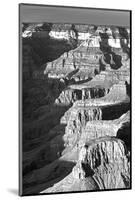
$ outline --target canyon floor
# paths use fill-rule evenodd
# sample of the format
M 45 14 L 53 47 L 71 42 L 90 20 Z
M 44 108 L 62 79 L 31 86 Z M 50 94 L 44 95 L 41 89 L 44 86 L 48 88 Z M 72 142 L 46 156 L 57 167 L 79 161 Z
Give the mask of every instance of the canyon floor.
M 129 189 L 131 186 L 130 168 L 131 162 L 131 140 L 130 111 L 131 107 L 130 98 L 130 31 L 128 27 L 110 27 L 103 26 L 99 27 L 87 25 L 66 25 L 56 24 L 52 25 L 44 23 L 44 25 L 36 25 L 25 24 L 22 37 L 23 85 L 22 89 L 23 97 L 23 123 L 22 144 L 23 193 L 24 195 L 44 193 L 55 193 L 85 191 L 94 191 L 116 189 Z

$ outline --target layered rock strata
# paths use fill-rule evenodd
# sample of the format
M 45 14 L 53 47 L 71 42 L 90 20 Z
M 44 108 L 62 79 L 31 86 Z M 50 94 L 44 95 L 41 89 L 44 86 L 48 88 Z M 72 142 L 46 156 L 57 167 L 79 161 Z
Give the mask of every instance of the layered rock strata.
M 38 71 L 40 72 L 38 78 L 42 77 L 45 82 L 41 93 L 44 95 L 43 101 L 39 103 L 39 108 L 32 107 L 32 115 L 25 119 L 23 138 L 24 142 L 23 158 L 24 190 L 25 194 L 80 191 L 130 188 L 130 152 L 131 150 L 130 123 L 130 34 L 128 28 L 99 26 L 101 27 L 78 25 L 70 25 L 68 24 L 64 26 L 56 24 L 38 24 L 25 27 L 25 29 L 23 37 L 39 40 L 40 38 L 49 40 L 53 46 L 53 39 L 60 41 L 68 41 L 61 45 L 70 45 L 61 51 L 60 55 L 53 59 L 46 58 L 45 65 L 43 59 L 40 63 L 41 67 L 38 69 L 35 60 L 32 62 L 33 56 L 29 47 L 24 60 L 24 73 L 27 68 L 28 63 L 25 63 L 28 57 L 33 67 L 31 71 L 32 76 Z M 26 31 L 30 31 L 29 37 Z M 33 91 L 29 94 L 35 94 Z M 35 77 L 35 81 L 39 81 Z M 40 95 L 37 93 L 35 97 Z

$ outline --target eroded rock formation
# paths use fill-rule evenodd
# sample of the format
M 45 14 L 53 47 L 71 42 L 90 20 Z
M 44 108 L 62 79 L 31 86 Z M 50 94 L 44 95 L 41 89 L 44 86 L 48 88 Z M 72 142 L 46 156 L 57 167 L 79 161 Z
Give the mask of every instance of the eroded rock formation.
M 130 153 L 131 149 L 130 122 L 130 35 L 129 28 L 119 27 L 114 27 L 66 24 L 24 24 L 23 31 L 23 73 L 24 77 L 23 94 L 23 173 L 23 186 L 25 194 L 38 193 L 96 190 L 126 188 L 130 188 Z

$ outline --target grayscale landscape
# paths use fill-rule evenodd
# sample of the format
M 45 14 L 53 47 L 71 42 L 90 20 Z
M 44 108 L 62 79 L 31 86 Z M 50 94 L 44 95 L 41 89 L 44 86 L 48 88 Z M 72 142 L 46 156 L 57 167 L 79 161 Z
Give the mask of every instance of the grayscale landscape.
M 22 105 L 23 119 L 22 144 L 23 191 L 23 195 L 34 194 L 71 192 L 84 191 L 94 191 L 116 189 L 129 189 L 131 186 L 130 168 L 131 162 L 130 156 L 131 150 L 130 105 L 130 27 L 120 27 L 104 25 L 98 26 L 93 25 L 52 23 L 22 23 L 22 71 L 23 81 L 22 88 L 23 100 Z

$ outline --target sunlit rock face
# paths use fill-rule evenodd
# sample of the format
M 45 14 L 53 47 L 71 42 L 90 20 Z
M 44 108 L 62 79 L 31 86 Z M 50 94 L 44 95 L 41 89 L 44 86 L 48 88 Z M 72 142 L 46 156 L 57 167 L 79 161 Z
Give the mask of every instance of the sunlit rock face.
M 23 118 L 24 122 L 23 127 L 23 164 L 24 194 L 37 193 L 42 193 L 84 191 L 111 189 L 130 188 L 130 158 L 131 144 L 130 121 L 130 29 L 126 27 L 98 26 L 86 25 L 60 24 L 43 23 L 39 24 L 24 24 L 22 32 L 23 44 L 23 71 L 24 85 L 23 100 L 24 104 L 23 109 Z
M 67 88 L 66 90 L 62 91 L 62 92 L 59 96 L 55 101 L 55 104 L 60 105 L 70 105 L 74 103 L 75 101 L 80 100 L 86 99 L 99 98 L 105 96 L 109 91 L 109 89 L 103 88 L 98 88 L 94 87 L 96 88 L 82 88 L 84 89 L 78 88 L 77 89 Z
M 99 48 L 93 49 L 91 49 L 91 44 L 89 41 L 89 40 L 82 43 L 81 43 L 79 47 L 75 49 L 65 53 L 59 58 L 56 60 L 50 63 L 48 63 L 44 72 L 44 74 L 48 74 L 48 77 L 51 78 L 64 78 L 71 79 L 71 77 L 74 81 L 78 81 L 87 79 L 93 77 L 95 74 L 95 70 L 98 74 L 99 68 L 99 59 L 102 53 Z
M 91 35 L 86 39 L 80 38 L 81 42 L 82 41 L 81 45 L 78 41 L 79 46 L 73 50 L 70 51 L 65 53 L 59 58 L 53 62 L 47 64 L 44 74 L 48 74 L 48 77 L 53 78 L 63 78 L 68 77 L 71 72 L 75 70 L 75 75 L 72 77 L 75 81 L 84 79 L 88 78 L 85 73 L 89 74 L 89 77 L 92 77 L 96 74 L 93 72 L 100 73 L 98 72 L 104 70 L 105 65 L 107 69 L 110 65 L 110 69 L 114 69 L 115 70 L 123 66 L 128 67 L 129 67 L 129 58 L 128 51 L 130 42 L 129 41 L 129 35 L 127 30 L 123 29 L 118 29 L 114 30 L 110 28 L 101 27 L 96 30 L 95 30 L 89 34 Z M 76 38 L 77 41 L 79 37 Z
M 50 193 L 69 191 L 88 191 L 96 190 L 113 189 L 130 188 L 130 168 L 129 157 L 127 153 L 127 150 L 124 144 L 121 140 L 113 138 L 107 137 L 109 138 L 104 138 L 94 141 L 94 140 L 80 149 L 78 160 L 76 165 L 73 167 L 72 172 L 68 175 L 62 180 L 50 187 L 42 191 L 41 193 Z
M 88 121 L 85 127 L 82 132 L 80 140 L 80 144 L 78 145 L 84 145 L 86 143 L 91 141 L 91 140 L 100 138 L 108 136 L 113 137 L 119 137 L 118 131 L 123 128 L 126 127 L 128 127 L 130 123 L 130 112 L 128 111 L 127 113 L 123 114 L 120 118 L 112 120 L 100 120 Z M 123 132 L 123 137 L 124 135 L 124 133 Z M 125 134 L 129 134 L 127 133 L 125 133 Z M 126 137 L 128 137 L 127 135 Z
M 79 69 L 77 74 L 72 78 L 76 81 L 79 80 L 83 80 L 87 79 L 87 73 L 89 78 L 95 76 L 95 69 L 97 74 L 101 69 L 101 65 L 105 65 L 107 64 L 111 65 L 114 69 L 123 65 L 129 62 L 128 56 L 127 54 L 127 58 L 124 58 L 126 53 L 130 53 L 125 49 L 129 49 L 130 41 L 130 35 L 128 29 L 121 28 L 105 27 L 106 26 L 97 27 L 86 25 L 85 28 L 81 25 L 77 25 L 65 24 L 65 25 L 46 23 L 39 24 L 24 24 L 23 29 L 22 35 L 25 39 L 30 38 L 33 40 L 37 40 L 40 50 L 36 50 L 37 46 L 33 46 L 31 51 L 36 51 L 32 57 L 35 61 L 35 56 L 39 58 L 39 51 L 44 51 L 43 45 L 47 44 L 41 40 L 57 40 L 60 42 L 67 42 L 67 48 L 65 48 L 65 53 L 60 56 L 58 56 L 59 58 L 50 63 L 48 62 L 44 67 L 42 66 L 42 71 L 40 68 L 39 71 L 40 71 L 39 76 L 42 76 L 43 74 L 47 74 L 49 78 L 62 78 L 68 76 L 71 71 Z M 30 73 L 35 73 L 35 69 L 32 68 L 27 71 L 33 71 Z M 49 48 L 53 44 L 49 43 Z M 105 49 L 109 50 L 106 54 Z M 46 57 L 42 52 L 42 56 Z M 73 48 L 74 50 L 69 51 Z M 55 52 L 57 53 L 57 49 Z M 45 53 L 46 55 L 46 48 Z M 42 64 L 44 63 L 41 61 Z
M 79 178 L 84 179 L 90 176 L 95 180 L 97 184 L 100 189 L 124 188 L 128 188 L 130 185 L 129 176 L 130 178 L 130 169 L 126 147 L 125 147 L 123 142 L 120 140 L 112 138 L 103 138 L 98 140 L 97 140 L 87 144 L 83 147 L 80 151 L 78 162 L 76 166 L 74 167 L 73 172 L 75 178 Z

